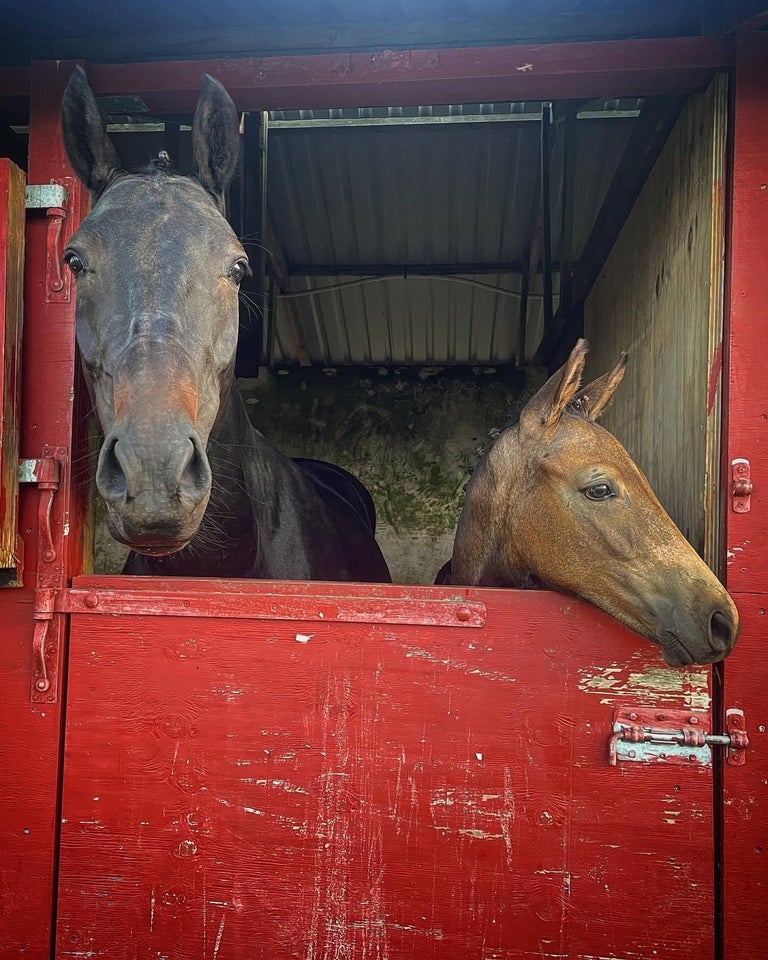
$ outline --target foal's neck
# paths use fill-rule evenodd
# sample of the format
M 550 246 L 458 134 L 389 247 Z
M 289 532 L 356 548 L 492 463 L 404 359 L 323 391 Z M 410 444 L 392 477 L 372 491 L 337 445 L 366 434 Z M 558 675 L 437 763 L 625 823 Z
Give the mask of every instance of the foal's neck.
M 500 436 L 479 462 L 468 485 L 455 539 L 451 567 L 452 583 L 481 586 L 526 589 L 540 585 L 537 579 L 525 565 L 517 548 L 515 515 L 524 492 L 525 480 L 515 445 L 516 427 L 511 427 Z

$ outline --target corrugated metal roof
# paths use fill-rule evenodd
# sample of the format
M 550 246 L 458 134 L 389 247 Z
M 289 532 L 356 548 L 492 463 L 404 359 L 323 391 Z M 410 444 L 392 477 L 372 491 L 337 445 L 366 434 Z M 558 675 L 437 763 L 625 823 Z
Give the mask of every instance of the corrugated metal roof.
M 269 208 L 291 275 L 291 293 L 332 286 L 332 291 L 291 298 L 305 344 L 313 362 L 328 364 L 498 364 L 516 359 L 520 337 L 520 297 L 494 293 L 489 287 L 520 291 L 522 266 L 527 262 L 539 196 L 539 123 L 524 121 L 323 126 L 316 121 L 365 118 L 365 111 L 275 113 L 273 121 L 316 120 L 304 128 L 272 126 L 269 141 Z M 586 241 L 635 121 L 624 115 L 598 119 L 588 116 L 577 121 L 573 232 L 576 257 Z M 561 246 L 561 184 L 563 156 L 562 136 L 554 147 L 551 165 L 553 260 L 559 261 Z M 540 104 L 442 106 L 437 114 L 450 117 L 499 115 L 538 116 Z M 275 363 L 296 363 L 299 357 L 282 302 L 276 313 L 272 356 Z M 542 327 L 541 282 L 527 303 L 526 357 L 532 356 Z M 437 278 L 414 275 L 409 266 L 426 273 L 431 265 L 488 265 L 487 270 Z M 360 278 L 362 268 L 389 265 L 399 276 Z M 296 275 L 295 271 L 316 269 L 324 265 L 326 275 Z M 395 110 L 383 108 L 368 115 L 397 117 Z M 609 110 L 635 108 L 638 104 L 610 104 Z

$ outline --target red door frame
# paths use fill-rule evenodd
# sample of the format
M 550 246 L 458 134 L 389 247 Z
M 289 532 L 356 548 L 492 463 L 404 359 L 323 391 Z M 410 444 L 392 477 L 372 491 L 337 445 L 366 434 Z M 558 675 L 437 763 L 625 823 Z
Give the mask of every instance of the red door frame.
M 30 216 L 27 237 L 27 270 L 22 417 L 22 457 L 37 458 L 60 449 L 63 471 L 52 514 L 55 559 L 38 574 L 37 525 L 38 492 L 29 488 L 21 496 L 21 529 L 25 541 L 26 571 L 24 589 L 0 593 L 0 621 L 3 625 L 0 724 L 15 733 L 13 750 L 18 762 L 0 765 L 0 816 L 7 825 L 0 862 L 0 914 L 5 949 L 23 950 L 34 960 L 49 955 L 62 712 L 62 703 L 30 702 L 29 686 L 35 586 L 65 584 L 82 570 L 83 544 L 88 515 L 82 488 L 71 468 L 73 446 L 78 446 L 76 404 L 79 395 L 75 361 L 73 303 L 46 288 L 48 217 Z M 97 94 L 138 92 L 153 111 L 190 111 L 196 99 L 201 72 L 212 72 L 230 88 L 240 109 L 420 103 L 463 100 L 526 99 L 599 96 L 614 97 L 692 91 L 703 87 L 713 72 L 733 66 L 735 49 L 727 38 L 694 38 L 476 49 L 119 65 L 93 65 L 88 72 Z M 59 95 L 73 63 L 35 63 L 30 70 L 0 70 L 0 89 L 5 97 L 30 97 L 29 183 L 63 182 L 71 191 L 64 233 L 76 227 L 88 202 L 64 160 L 58 126 Z M 732 335 L 729 372 L 755 356 Z M 736 416 L 731 415 L 729 451 L 746 456 Z M 733 324 L 745 330 L 754 314 L 741 313 L 733 305 Z M 758 368 L 753 368 L 754 402 L 765 396 Z M 741 533 L 729 523 L 729 545 Z M 757 292 L 760 280 L 753 275 L 749 281 Z M 743 221 L 734 216 L 734 237 Z M 63 662 L 65 632 L 58 653 Z M 741 285 L 734 269 L 733 289 Z
M 744 709 L 753 746 L 743 768 L 724 767 L 723 847 L 724 865 L 724 960 L 754 960 L 765 955 L 764 941 L 768 914 L 768 668 L 765 655 L 768 630 L 768 422 L 766 309 L 768 304 L 768 34 L 757 32 L 739 38 L 735 76 L 728 302 L 730 317 L 727 345 L 728 417 L 726 445 L 731 476 L 733 460 L 748 460 L 752 487 L 749 512 L 737 512 L 729 495 L 725 515 L 728 552 L 727 582 L 742 615 L 743 631 L 732 658 L 723 665 L 725 704 Z
M 3 731 L 2 762 L 0 766 L 0 821 L 3 825 L 0 859 L 0 925 L 3 953 L 40 958 L 50 955 L 63 710 L 51 690 L 31 697 L 32 647 L 37 586 L 63 586 L 82 568 L 85 519 L 87 515 L 85 492 L 70 466 L 79 459 L 81 436 L 76 374 L 73 300 L 67 286 L 57 291 L 52 284 L 57 255 L 47 242 L 60 227 L 63 240 L 85 214 L 86 198 L 65 159 L 58 127 L 58 112 L 63 85 L 71 68 L 39 63 L 31 73 L 28 184 L 62 183 L 69 192 L 66 218 L 47 216 L 45 210 L 27 216 L 24 306 L 20 455 L 23 459 L 58 458 L 61 465 L 60 483 L 52 502 L 50 551 L 47 560 L 38 555 L 38 508 L 41 495 L 33 487 L 23 484 L 19 498 L 20 531 L 24 544 L 24 586 L 0 591 L 0 727 Z M 64 633 L 57 635 L 58 623 L 49 633 L 49 660 L 63 662 Z

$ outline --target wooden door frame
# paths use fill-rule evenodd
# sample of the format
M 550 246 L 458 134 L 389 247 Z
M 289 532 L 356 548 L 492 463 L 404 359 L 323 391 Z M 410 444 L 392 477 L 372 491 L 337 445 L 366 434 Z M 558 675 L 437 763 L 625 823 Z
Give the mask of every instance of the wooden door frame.
M 89 77 L 97 94 L 139 93 L 153 111 L 191 112 L 198 95 L 200 74 L 208 70 L 224 82 L 242 110 L 350 105 L 402 104 L 574 97 L 613 97 L 692 92 L 702 89 L 715 72 L 731 68 L 735 50 L 730 38 L 699 38 L 608 42 L 228 60 L 88 65 Z M 55 846 L 59 814 L 63 703 L 30 698 L 31 649 L 40 563 L 37 544 L 39 492 L 29 486 L 20 495 L 21 532 L 25 543 L 26 571 L 23 589 L 0 592 L 0 621 L 3 625 L 0 723 L 5 731 L 13 730 L 18 762 L 0 768 L 0 809 L 9 825 L 0 862 L 4 890 L 13 890 L 4 907 L 4 947 L 23 948 L 29 960 L 43 960 L 51 953 L 51 920 L 55 906 Z M 22 458 L 40 458 L 47 451 L 61 451 L 62 475 L 51 513 L 56 558 L 42 571 L 50 583 L 68 584 L 82 569 L 88 517 L 86 490 L 72 463 L 81 465 L 78 406 L 82 396 L 76 364 L 73 298 L 49 297 L 44 282 L 47 268 L 47 217 L 30 217 L 28 221 L 21 449 Z M 0 68 L 0 98 L 18 104 L 28 99 L 30 106 L 29 183 L 62 182 L 70 192 L 64 235 L 76 228 L 89 202 L 64 159 L 57 117 L 62 89 L 75 63 L 71 62 L 37 62 L 29 68 Z M 57 661 L 62 672 L 66 661 L 66 625 L 62 614 Z
M 766 309 L 768 302 L 768 34 L 756 32 L 739 36 L 733 94 L 732 171 L 730 186 L 726 297 L 727 320 L 723 356 L 725 476 L 722 483 L 727 550 L 726 582 L 742 615 L 742 633 L 733 656 L 722 665 L 724 706 L 744 708 L 751 744 L 744 767 L 723 767 L 722 806 L 723 908 L 723 960 L 760 960 L 765 955 L 764 934 L 768 903 L 768 846 L 765 841 L 768 818 L 768 702 L 765 695 L 768 684 L 765 650 L 768 639 L 768 533 L 768 415 Z M 752 489 L 748 513 L 736 510 L 734 461 L 748 461 Z

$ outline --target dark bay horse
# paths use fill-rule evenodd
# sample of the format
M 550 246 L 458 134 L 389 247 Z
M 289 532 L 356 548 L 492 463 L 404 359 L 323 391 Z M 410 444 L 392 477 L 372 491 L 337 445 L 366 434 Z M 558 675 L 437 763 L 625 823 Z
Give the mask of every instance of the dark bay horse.
M 238 285 L 249 270 L 247 255 L 224 216 L 224 191 L 237 166 L 239 152 L 238 113 L 220 83 L 204 75 L 193 125 L 194 178 L 174 174 L 162 163 L 141 173 L 123 171 L 84 72 L 77 67 L 67 86 L 61 110 L 65 148 L 76 174 L 92 193 L 93 208 L 69 243 L 63 258 L 77 279 L 77 338 L 86 377 L 104 434 L 96 475 L 97 489 L 107 505 L 111 536 L 132 548 L 125 573 L 389 582 L 388 568 L 374 537 L 373 503 L 362 484 L 342 469 L 316 461 L 292 461 L 277 451 L 251 425 L 233 378 L 238 328 Z
M 728 593 L 665 512 L 646 479 L 617 439 L 595 422 L 621 381 L 626 365 L 626 354 L 610 372 L 584 387 L 580 387 L 587 349 L 586 341 L 580 340 L 565 363 L 524 407 L 518 423 L 502 431 L 480 461 L 469 482 L 450 561 L 438 574 L 438 583 L 522 588 L 543 586 L 566 591 L 592 602 L 634 631 L 660 645 L 668 665 L 708 664 L 723 659 L 732 649 L 739 632 L 739 615 Z

